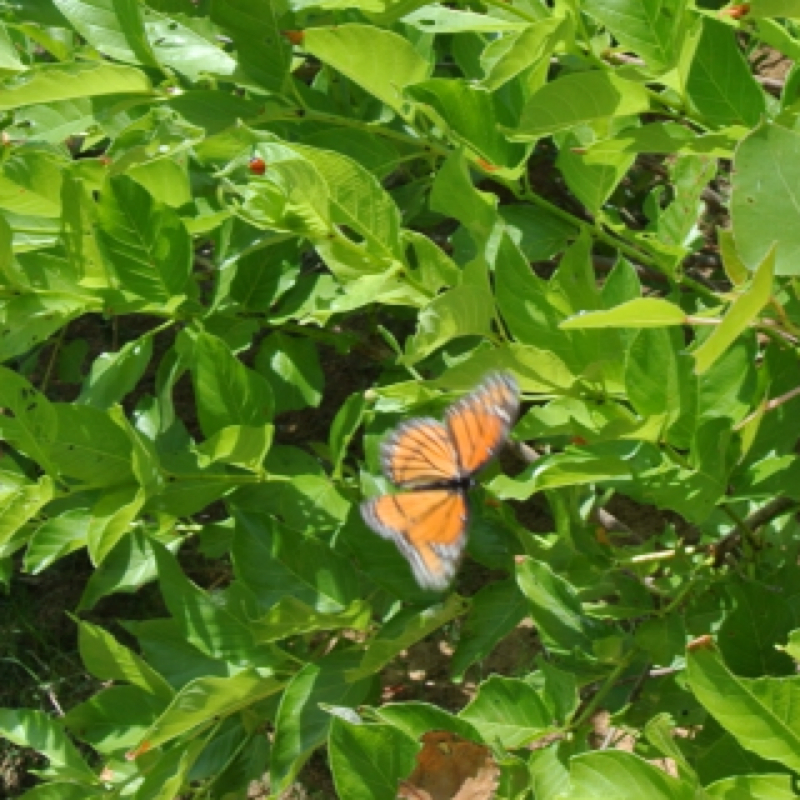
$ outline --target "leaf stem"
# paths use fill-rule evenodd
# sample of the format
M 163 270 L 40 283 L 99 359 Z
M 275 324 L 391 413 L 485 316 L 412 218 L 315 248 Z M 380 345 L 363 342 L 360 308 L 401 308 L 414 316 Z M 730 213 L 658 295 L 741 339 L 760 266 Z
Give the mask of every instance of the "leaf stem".
M 46 393 L 50 380 L 53 368 L 70 323 L 66 323 L 60 330 L 53 346 L 48 363 L 39 388 L 42 393 Z
M 300 117 L 297 112 L 288 112 L 283 114 L 271 115 L 255 122 L 265 122 L 282 121 L 287 122 L 318 121 L 342 127 L 368 131 L 370 134 L 396 140 L 405 144 L 421 149 L 445 158 L 451 153 L 450 149 L 436 143 L 374 124 L 322 112 L 303 109 L 303 113 Z
M 614 686 L 619 678 L 629 665 L 636 650 L 631 650 L 625 656 L 615 667 L 592 697 L 576 720 L 568 725 L 568 730 L 574 730 L 579 728 L 587 722 Z

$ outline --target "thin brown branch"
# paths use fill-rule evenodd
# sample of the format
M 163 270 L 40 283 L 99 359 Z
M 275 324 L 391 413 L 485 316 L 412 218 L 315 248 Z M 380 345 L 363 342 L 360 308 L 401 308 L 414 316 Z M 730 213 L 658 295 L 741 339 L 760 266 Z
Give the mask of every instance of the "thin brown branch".
M 735 426 L 733 430 L 740 430 L 750 422 L 760 413 L 774 410 L 800 394 L 800 386 L 795 388 L 784 394 L 770 400 L 763 404 L 760 408 L 749 415 Z
M 793 510 L 800 508 L 800 504 L 788 497 L 778 497 L 768 503 L 768 504 L 754 512 L 744 520 L 749 529 L 756 530 L 761 527 Z

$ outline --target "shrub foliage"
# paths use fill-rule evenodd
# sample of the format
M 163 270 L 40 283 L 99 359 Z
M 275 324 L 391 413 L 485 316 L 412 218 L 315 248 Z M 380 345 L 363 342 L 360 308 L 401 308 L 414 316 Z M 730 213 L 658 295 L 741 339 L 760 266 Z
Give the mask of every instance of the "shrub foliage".
M 797 4 L 761 1 L 720 11 L 672 0 L 424 4 L 415 0 L 16 0 L 0 16 L 3 134 L 0 170 L 0 564 L 7 587 L 82 549 L 94 567 L 72 619 L 85 669 L 106 687 L 60 716 L 30 707 L 0 710 L 0 733 L 47 758 L 29 798 L 234 798 L 267 773 L 273 795 L 288 788 L 314 751 L 325 747 L 337 792 L 350 800 L 391 797 L 414 770 L 424 735 L 441 730 L 486 747 L 497 773 L 481 796 L 505 798 L 790 798 L 800 770 L 798 536 L 798 254 L 800 250 L 800 70 L 764 71 L 800 56 Z M 384 432 L 409 415 L 434 415 L 494 369 L 515 374 L 525 403 L 510 455 L 474 491 L 469 555 L 451 592 L 418 589 L 401 554 L 363 525 L 358 503 L 389 488 L 377 459 Z M 450 680 L 472 687 L 461 706 L 424 687 L 409 701 L 393 684 L 408 649 L 432 636 L 447 649 Z M 153 583 L 161 590 L 163 617 L 128 622 L 113 632 L 84 618 L 107 598 Z M 491 668 L 490 654 L 524 629 L 535 631 L 538 647 L 503 673 Z M 599 711 L 610 713 L 606 739 L 597 741 Z M 186 567 L 214 558 L 213 575 Z

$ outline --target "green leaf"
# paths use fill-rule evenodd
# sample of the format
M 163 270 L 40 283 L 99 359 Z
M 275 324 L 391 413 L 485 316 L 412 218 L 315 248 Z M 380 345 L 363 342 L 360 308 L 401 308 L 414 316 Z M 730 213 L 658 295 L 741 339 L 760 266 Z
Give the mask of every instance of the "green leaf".
M 421 310 L 418 319 L 417 331 L 408 342 L 404 359 L 404 363 L 415 364 L 454 338 L 467 335 L 486 336 L 490 335 L 493 310 L 484 293 L 478 286 L 464 285 L 450 290 L 432 300 L 427 307 Z
M 481 61 L 485 74 L 482 84 L 491 91 L 497 90 L 520 73 L 550 57 L 561 39 L 566 39 L 569 34 L 570 20 L 553 17 L 539 20 L 518 33 L 496 39 L 488 44 L 481 54 Z
M 23 74 L 4 83 L 0 110 L 12 110 L 21 106 L 109 94 L 149 94 L 152 90 L 150 82 L 144 72 L 135 68 L 102 62 L 76 62 L 59 64 L 38 64 Z
M 79 732 L 83 740 L 104 755 L 123 752 L 134 746 L 163 709 L 164 703 L 141 689 L 133 686 L 111 686 L 80 704 L 71 708 L 63 720 L 73 733 Z
M 167 703 L 172 699 L 174 693 L 169 684 L 142 659 L 132 651 L 122 645 L 112 636 L 101 628 L 85 621 L 79 621 L 79 646 L 82 660 L 90 673 L 102 680 L 121 680 L 138 687 Z
M 202 35 L 195 30 L 193 26 L 183 24 L 174 18 L 159 13 L 151 6 L 148 10 L 145 26 L 149 41 L 157 59 L 162 64 L 180 73 L 193 82 L 206 75 L 227 78 L 235 72 L 236 61 L 223 50 L 212 34 Z
M 264 466 L 268 474 L 274 478 L 262 484 L 242 487 L 231 497 L 231 501 L 236 507 L 276 516 L 292 529 L 316 536 L 339 529 L 352 509 L 352 503 L 340 491 L 321 467 L 318 460 L 295 448 L 273 445 L 269 452 Z
M 339 611 L 328 613 L 317 611 L 292 596 L 284 596 L 261 617 L 253 621 L 252 628 L 255 642 L 272 642 L 292 636 L 302 635 L 320 631 L 334 631 L 344 629 L 359 631 L 366 630 L 370 624 L 371 609 L 367 603 L 359 599 L 354 600 L 351 605 Z
M 678 361 L 679 353 L 674 339 L 667 330 L 645 328 L 638 331 L 628 350 L 625 367 L 625 380 L 628 397 L 636 412 L 643 416 L 652 416 L 664 414 L 676 420 L 681 410 L 681 388 L 683 375 L 679 369 Z M 658 374 L 654 373 L 652 369 L 653 362 L 659 364 Z
M 800 17 L 800 5 L 798 5 L 797 0 L 755 0 L 751 8 L 751 13 L 757 17 L 767 17 L 784 16 L 796 19 Z
M 123 536 L 129 533 L 131 525 L 138 515 L 145 503 L 145 491 L 134 483 L 121 486 L 112 488 L 103 493 L 92 507 L 89 528 L 87 535 L 87 544 L 90 556 L 94 565 L 99 565 L 114 548 Z
M 68 322 L 86 312 L 99 309 L 97 303 L 87 299 L 57 292 L 47 293 L 34 293 L 17 294 L 4 301 L 0 299 L 0 360 L 5 361 L 28 352 L 33 348 L 47 341 L 53 333 L 65 327 Z
M 479 731 L 469 722 L 437 706 L 414 700 L 401 703 L 390 703 L 384 704 L 371 710 L 378 719 L 400 729 L 417 742 L 425 733 L 435 730 L 441 730 L 450 731 L 466 739 L 477 742 L 483 741 Z
M 143 300 L 146 308 L 168 313 L 184 302 L 188 290 L 187 283 L 192 265 L 191 241 L 183 223 L 175 212 L 154 200 L 146 190 L 130 178 L 121 175 L 111 180 L 98 208 L 99 241 L 119 280 L 118 288 L 124 296 L 135 295 Z
M 664 154 L 677 153 L 701 155 L 717 158 L 730 158 L 742 137 L 748 132 L 745 127 L 733 126 L 716 132 L 700 135 L 675 122 L 645 124 L 635 128 L 626 128 L 616 133 L 610 138 L 603 139 L 589 146 L 586 157 L 588 163 L 592 163 L 595 158 L 604 159 L 608 153 L 624 152 L 631 153 L 657 153 Z
M 497 198 L 492 194 L 480 191 L 473 185 L 467 162 L 462 151 L 458 150 L 449 155 L 436 175 L 430 195 L 430 208 L 449 217 L 457 219 L 468 231 L 475 247 L 479 252 L 483 251 L 497 222 Z
M 754 127 L 765 112 L 764 93 L 753 77 L 750 67 L 739 48 L 734 30 L 726 24 L 708 17 L 701 17 L 701 30 L 685 80 L 685 90 L 688 101 L 707 123 L 713 126 L 740 124 Z
M 797 275 L 800 271 L 800 218 L 798 190 L 798 157 L 800 153 L 800 133 L 772 124 L 764 124 L 757 127 L 742 142 L 736 152 L 734 164 L 731 210 L 733 233 L 738 255 L 751 271 L 755 271 L 776 242 L 775 269 L 777 275 Z
M 527 258 L 510 235 L 504 235 L 499 245 L 496 272 L 496 287 L 498 308 L 512 333 L 518 340 L 546 351 L 552 351 L 564 361 L 568 360 L 570 351 L 569 340 L 558 332 L 558 327 L 564 315 L 554 308 L 547 298 L 547 284 L 533 272 Z
M 511 31 L 526 27 L 528 23 L 514 19 L 508 19 L 492 15 L 491 10 L 487 13 L 475 13 L 468 10 L 454 9 L 429 4 L 403 16 L 403 23 L 417 27 L 427 33 L 455 33 L 472 31 L 476 32 Z
M 800 770 L 800 723 L 796 711 L 800 697 L 800 677 L 746 679 L 738 677 L 729 671 L 714 645 L 701 642 L 690 648 L 687 657 L 687 674 L 689 687 L 698 699 L 723 727 L 735 737 L 743 747 L 771 761 L 775 761 L 795 771 Z
M 701 712 L 706 716 L 702 721 L 703 728 L 696 738 L 698 750 L 694 762 L 694 766 L 700 779 L 705 783 L 733 776 L 737 779 L 743 776 L 773 773 L 776 768 L 774 763 L 766 760 L 743 748 L 732 735 L 720 727 L 716 720 L 705 712 L 700 705 Z M 696 717 L 699 723 L 703 718 Z M 684 698 L 682 705 L 686 703 Z
M 84 374 L 83 365 L 89 350 L 88 342 L 84 339 L 77 338 L 63 346 L 57 357 L 57 378 L 67 384 L 81 384 Z
M 155 765 L 148 769 L 142 782 L 137 788 L 137 800 L 162 800 L 162 798 L 178 796 L 188 781 L 190 769 L 194 766 L 197 759 L 206 746 L 206 741 L 201 738 L 193 740 L 171 748 L 166 752 L 160 755 Z
M 797 795 L 792 786 L 792 776 L 777 774 L 752 775 L 734 776 L 717 781 L 705 787 L 705 793 L 712 800 L 795 800 Z
M 505 223 L 508 234 L 529 262 L 547 260 L 567 249 L 568 243 L 578 235 L 578 229 L 567 221 L 546 208 L 524 205 L 509 205 L 498 208 L 501 218 Z M 498 258 L 495 268 L 496 274 L 502 263 Z
M 90 786 L 97 784 L 97 779 L 93 771 L 85 762 L 66 734 L 61 724 L 43 712 L 29 709 L 0 709 L 0 733 L 6 738 L 18 745 L 33 748 L 46 757 L 49 762 L 48 766 L 39 773 L 44 777 L 48 777 Z
M 220 277 L 220 303 L 226 289 L 230 294 L 230 300 L 225 297 L 225 302 L 231 302 L 245 311 L 266 312 L 296 283 L 300 256 L 297 243 L 291 240 L 276 244 L 265 249 L 252 252 L 237 258 L 223 268 Z
M 328 742 L 330 763 L 338 795 L 356 800 L 368 800 L 394 796 L 400 781 L 410 775 L 414 768 L 416 754 L 419 749 L 418 743 L 401 731 L 389 725 L 354 724 L 335 716 L 331 723 Z
M 483 587 L 473 596 L 469 611 L 464 621 L 460 637 L 450 665 L 451 673 L 455 681 L 463 680 L 464 674 L 470 665 L 487 657 L 494 647 L 519 624 L 528 612 L 528 602 L 514 581 L 500 581 Z
M 721 322 L 692 354 L 695 359 L 695 372 L 700 375 L 707 371 L 737 338 L 741 334 L 748 328 L 753 320 L 770 300 L 773 288 L 773 275 L 775 263 L 775 250 L 771 249 L 755 272 L 750 286 L 734 300 Z
M 363 421 L 367 401 L 364 393 L 356 392 L 348 397 L 337 413 L 331 425 L 329 437 L 329 446 L 334 467 L 334 477 L 341 477 L 341 469 L 347 455 L 347 451 L 356 431 Z
M 192 362 L 192 374 L 200 424 L 205 435 L 209 437 L 231 425 L 246 425 L 259 427 L 272 420 L 274 405 L 272 392 L 268 382 L 261 374 L 248 368 L 233 356 L 229 347 L 220 339 L 207 333 L 199 333 L 193 337 Z
M 676 764 L 682 776 L 691 777 L 692 769 L 675 740 L 673 729 L 673 721 L 668 713 L 660 713 L 648 721 L 643 728 L 643 732 L 649 743 L 654 747 L 664 756 L 673 760 Z
M 614 0 L 608 3 L 597 0 L 586 0 L 583 6 L 586 13 L 600 22 L 624 48 L 632 51 L 645 60 L 647 68 L 654 73 L 661 72 L 672 66 L 677 59 L 686 25 L 686 0 L 671 0 L 663 4 L 650 3 L 637 0 Z
M 254 471 L 259 471 L 272 442 L 274 428 L 270 423 L 262 426 L 248 426 L 234 425 L 225 427 L 217 431 L 208 439 L 195 448 L 198 455 L 198 465 L 201 469 L 217 463 L 226 463 Z
M 99 243 L 98 228 L 98 205 L 89 182 L 77 176 L 67 175 L 63 183 L 61 195 L 62 211 L 62 225 L 61 238 L 67 259 L 65 267 L 57 272 L 51 267 L 47 273 L 61 272 L 70 284 L 84 286 L 91 291 L 108 290 L 114 285 L 111 267 L 107 262 Z M 26 273 L 31 274 L 30 268 L 26 268 Z
M 211 675 L 223 677 L 229 674 L 229 665 L 222 661 L 209 657 L 189 643 L 177 624 L 171 619 L 160 619 L 140 622 L 125 622 L 124 628 L 136 637 L 149 664 L 168 680 L 173 688 L 180 689 L 193 680 Z
M 631 469 L 619 452 L 614 449 L 597 446 L 593 448 L 587 447 L 580 450 L 569 450 L 541 459 L 529 473 L 516 478 L 501 475 L 490 482 L 489 487 L 498 498 L 523 500 L 531 496 L 535 491 L 565 486 L 587 484 L 631 476 Z
M 79 732 L 83 740 L 104 755 L 120 754 L 136 745 L 142 736 L 163 710 L 165 703 L 139 688 L 132 686 L 111 686 L 81 704 L 70 709 L 63 719 L 75 735 Z
M 49 459 L 47 443 L 55 437 L 58 424 L 55 408 L 44 395 L 39 392 L 23 377 L 0 365 L 0 406 L 6 411 L 0 418 L 0 437 L 17 448 L 35 461 L 50 474 L 54 474 L 55 470 Z
M 34 574 L 39 574 L 57 560 L 87 545 L 90 520 L 88 510 L 76 509 L 45 520 L 34 532 L 30 539 L 25 555 L 24 566 L 25 571 Z
M 671 169 L 672 200 L 666 208 L 659 211 L 656 222 L 659 239 L 667 245 L 688 249 L 692 238 L 696 236 L 696 227 L 703 210 L 702 195 L 710 181 L 715 177 L 718 163 L 712 158 L 688 155 L 684 155 L 676 160 Z
M 454 80 L 450 78 L 435 78 L 410 86 L 406 93 L 420 104 L 420 111 L 432 116 L 455 142 L 465 145 L 492 167 L 502 167 L 512 173 L 526 155 L 526 147 L 511 143 L 499 132 L 498 125 L 502 117 L 502 109 L 495 108 L 496 97 L 485 89 L 476 87 L 464 80 Z
M 317 27 L 308 29 L 305 33 L 303 45 L 307 51 L 343 74 L 366 91 L 379 99 L 402 116 L 406 105 L 402 92 L 406 86 L 425 80 L 430 75 L 431 65 L 419 55 L 410 42 L 393 32 L 365 25 L 347 24 L 329 28 Z M 383 64 L 387 68 L 378 70 L 374 69 L 374 64 Z
M 251 180 L 244 191 L 245 202 L 237 211 L 248 223 L 262 228 L 304 236 L 318 243 L 337 235 L 331 220 L 331 207 L 328 184 L 313 164 L 296 150 L 281 144 L 260 143 L 256 152 L 269 166 L 264 175 Z M 342 245 L 361 252 L 349 239 Z M 248 150 L 252 152 L 252 143 L 248 143 Z M 358 198 L 350 198 L 356 203 Z
M 96 358 L 86 379 L 76 402 L 100 409 L 107 409 L 119 402 L 134 389 L 143 375 L 152 357 L 153 345 L 153 337 L 146 335 L 127 343 L 115 353 L 103 353 Z
M 472 724 L 486 741 L 497 741 L 505 748 L 518 749 L 558 729 L 558 725 L 553 723 L 554 712 L 540 693 L 523 680 L 492 676 L 479 686 L 477 696 L 460 712 L 459 716 Z
M 441 604 L 435 605 L 421 611 L 417 608 L 409 608 L 400 612 L 381 628 L 380 632 L 370 641 L 370 645 L 357 668 L 348 673 L 349 680 L 356 680 L 376 673 L 395 656 L 445 624 L 465 612 L 465 601 L 454 592 Z
M 584 613 L 574 588 L 564 579 L 554 573 L 547 564 L 527 559 L 517 565 L 517 581 L 523 593 L 531 604 L 531 613 L 544 645 L 556 652 L 567 653 L 574 652 L 591 658 L 593 651 L 593 639 L 598 634 L 594 624 Z
M 134 593 L 157 576 L 156 560 L 148 537 L 142 530 L 134 530 L 121 538 L 111 551 L 92 573 L 86 585 L 76 612 L 91 610 L 99 599 L 113 593 Z M 175 539 L 167 545 L 173 550 L 180 546 L 182 539 Z M 87 512 L 75 512 L 78 520 Z M 65 520 L 65 514 L 53 521 Z M 39 531 L 34 536 L 35 542 Z
M 518 127 L 509 133 L 511 140 L 524 140 L 535 139 L 584 124 L 610 120 L 615 117 L 638 114 L 649 110 L 650 101 L 646 88 L 642 85 L 625 80 L 612 73 L 603 71 L 593 71 L 566 75 L 548 83 L 533 93 L 523 108 Z
M 19 535 L 25 533 L 24 526 L 37 516 L 42 508 L 53 499 L 54 489 L 52 480 L 47 476 L 41 476 L 37 482 L 31 482 L 18 475 L 7 472 L 0 472 L 0 547 L 12 547 L 19 539 Z M 6 552 L 14 552 L 14 548 Z
M 646 797 L 655 800 L 695 800 L 697 789 L 693 782 L 675 779 L 657 767 L 632 754 L 618 750 L 606 750 L 577 755 L 571 760 L 570 767 L 571 791 L 562 796 L 567 800 L 607 800 L 611 798 Z
M 531 787 L 535 793 L 535 797 L 540 797 L 544 800 L 553 800 L 557 798 L 564 797 L 569 789 L 569 776 L 568 765 L 569 753 L 575 746 L 563 741 L 550 746 L 533 751 L 530 759 Z
M 6 28 L 3 26 L 0 30 L 0 68 L 5 72 L 25 71 L 26 65 L 20 60 Z
M 611 195 L 625 176 L 635 159 L 634 155 L 621 152 L 606 152 L 602 161 L 597 155 L 590 161 L 584 157 L 583 150 L 595 140 L 595 133 L 582 128 L 569 133 L 561 139 L 559 152 L 556 164 L 571 191 L 587 208 L 593 214 L 598 214 Z
M 9 209 L 16 214 L 49 217 L 58 217 L 61 213 L 61 194 L 63 182 L 63 171 L 66 166 L 65 161 L 46 151 L 24 150 L 10 156 L 3 164 L 0 173 L 0 207 Z
M 54 4 L 69 21 L 80 35 L 101 52 L 116 60 L 158 68 L 158 65 L 146 35 L 141 7 L 133 0 L 53 0 Z
M 237 53 L 237 68 L 258 86 L 279 93 L 288 80 L 292 57 L 291 48 L 282 36 L 279 24 L 280 6 L 270 0 L 228 0 L 224 3 L 216 3 L 211 6 L 211 19 L 228 33 L 233 40 Z
M 370 680 L 353 680 L 349 677 L 361 657 L 361 653 L 350 651 L 339 651 L 326 655 L 315 663 L 309 663 L 299 671 L 288 685 L 282 696 L 275 724 L 276 728 L 270 771 L 272 791 L 280 791 L 288 785 L 314 750 L 325 742 L 332 722 L 331 716 L 321 708 L 322 704 L 354 708 L 363 701 L 370 687 Z
M 92 407 L 59 403 L 54 405 L 58 429 L 57 435 L 51 440 L 49 455 L 57 469 L 65 476 L 93 486 L 110 486 L 131 482 L 134 478 L 131 462 L 133 450 L 129 438 L 108 413 Z
M 589 311 L 570 318 L 561 323 L 559 327 L 566 330 L 576 329 L 613 327 L 634 328 L 661 327 L 669 325 L 686 325 L 686 314 L 680 307 L 659 298 L 636 298 L 607 311 Z
M 295 144 L 294 149 L 312 164 L 327 185 L 331 221 L 364 238 L 363 248 L 372 259 L 384 259 L 387 265 L 401 258 L 402 249 L 400 243 L 400 212 L 391 197 L 378 180 L 359 163 L 343 154 Z M 316 243 L 320 253 L 324 258 L 330 247 L 336 252 L 336 241 L 327 237 Z M 373 265 L 370 272 L 377 271 Z
M 272 608 L 288 596 L 297 603 L 302 603 L 315 612 L 333 615 L 342 613 L 360 597 L 360 585 L 350 563 L 323 541 L 311 536 L 304 536 L 267 515 L 241 511 L 237 513 L 232 555 L 236 573 L 253 593 L 260 607 L 265 610 Z M 255 625 L 252 629 L 253 634 L 268 635 L 269 628 L 265 621 L 263 628 Z
M 181 632 L 189 642 L 202 651 L 212 656 L 232 660 L 240 660 L 254 649 L 253 633 L 241 609 L 234 603 L 225 603 L 223 598 L 214 593 L 206 593 L 185 576 L 174 556 L 159 543 L 151 542 L 156 558 L 161 589 L 164 601 L 181 628 Z
M 738 288 L 748 280 L 749 276 L 749 271 L 737 252 L 732 229 L 725 229 L 720 231 L 719 236 L 719 244 L 723 267 L 728 278 L 732 285 Z
M 733 607 L 726 615 L 717 632 L 720 652 L 730 670 L 741 676 L 754 678 L 764 675 L 789 675 L 795 672 L 795 666 L 790 657 L 775 646 L 787 639 L 791 631 L 798 623 L 794 609 L 774 587 L 753 583 L 730 584 L 726 592 Z
M 315 407 L 321 402 L 324 385 L 324 377 L 319 361 L 318 351 L 312 339 L 293 337 L 277 332 L 265 338 L 256 356 L 255 367 L 269 381 L 275 401 L 275 414 L 297 410 L 310 406 Z
M 140 749 L 149 750 L 191 732 L 195 736 L 216 723 L 218 719 L 237 713 L 280 691 L 286 682 L 271 676 L 265 676 L 251 666 L 229 677 L 204 677 L 191 681 L 176 694 L 170 704 L 140 739 Z
M 235 126 L 238 120 L 252 122 L 257 116 L 262 107 L 259 103 L 246 97 L 226 93 L 220 90 L 198 89 L 189 89 L 168 99 L 168 105 L 190 126 L 204 129 L 208 137 Z M 206 140 L 201 140 L 199 144 L 204 144 Z

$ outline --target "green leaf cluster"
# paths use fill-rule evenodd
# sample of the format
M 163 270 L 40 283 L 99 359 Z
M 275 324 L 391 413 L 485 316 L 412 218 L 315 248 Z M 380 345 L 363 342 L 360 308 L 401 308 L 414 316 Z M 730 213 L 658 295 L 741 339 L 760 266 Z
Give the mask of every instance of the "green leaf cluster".
M 800 316 L 800 73 L 794 65 L 779 80 L 759 73 L 765 51 L 796 61 L 800 53 L 799 10 L 765 0 L 728 15 L 678 0 L 440 3 L 405 0 L 21 0 L 0 10 L 0 576 L 7 591 L 84 554 L 92 570 L 69 617 L 85 671 L 102 689 L 57 715 L 13 704 L 0 711 L 0 736 L 47 759 L 26 798 L 237 798 L 266 776 L 272 797 L 292 787 L 313 754 L 323 748 L 339 797 L 387 799 L 413 773 L 424 733 L 442 730 L 486 746 L 499 771 L 495 796 L 506 800 L 602 798 L 792 798 L 800 775 L 797 662 L 800 658 L 798 395 Z M 452 592 L 422 591 L 395 547 L 368 530 L 357 511 L 363 499 L 391 489 L 380 469 L 379 446 L 386 432 L 408 416 L 436 415 L 493 370 L 514 373 L 524 402 L 508 453 L 473 492 L 468 555 Z M 145 587 L 157 587 L 163 615 L 124 621 L 115 634 L 86 615 Z M 412 655 L 433 643 L 443 654 L 425 679 L 415 681 Z

